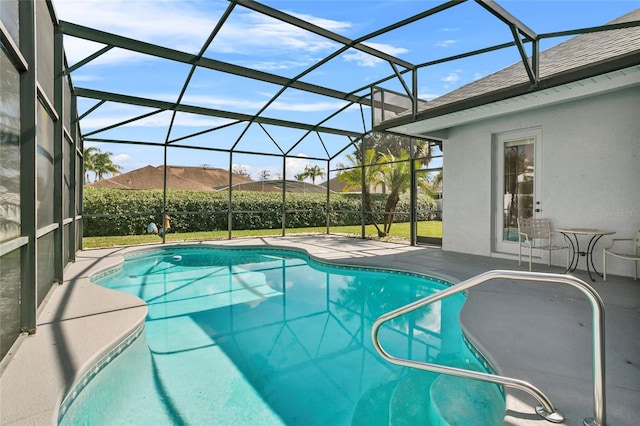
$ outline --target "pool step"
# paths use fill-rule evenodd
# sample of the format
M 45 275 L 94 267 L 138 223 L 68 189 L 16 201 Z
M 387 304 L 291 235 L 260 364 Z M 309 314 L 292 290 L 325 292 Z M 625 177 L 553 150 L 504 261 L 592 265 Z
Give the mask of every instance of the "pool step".
M 352 417 L 351 426 L 361 426 L 382 425 L 392 424 L 389 421 L 389 402 L 397 385 L 398 381 L 388 381 L 371 388 L 366 391 L 359 400 Z
M 445 375 L 441 375 L 432 385 L 430 391 L 430 418 L 428 424 L 435 426 L 476 426 L 503 425 L 505 402 L 496 385 L 486 382 Z
M 396 385 L 388 405 L 390 425 L 399 426 L 429 425 L 430 411 L 430 390 L 437 376 L 435 374 L 422 371 L 414 371 Z
M 429 389 L 437 375 L 422 371 L 413 371 L 402 376 L 370 388 L 361 398 L 354 412 L 351 426 L 394 425 L 400 426 L 429 425 Z
M 482 426 L 503 425 L 505 402 L 497 386 L 491 383 L 420 371 L 414 371 L 402 377 L 371 388 L 360 400 L 352 418 L 352 425 L 383 425 L 406 426 L 422 425 L 437 426 Z

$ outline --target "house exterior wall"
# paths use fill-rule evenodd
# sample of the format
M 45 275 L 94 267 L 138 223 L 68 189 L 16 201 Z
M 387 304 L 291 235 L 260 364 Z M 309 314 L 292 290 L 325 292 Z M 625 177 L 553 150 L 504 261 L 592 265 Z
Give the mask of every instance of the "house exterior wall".
M 616 235 L 602 237 L 594 252 L 594 264 L 601 271 L 602 248 L 609 244 L 612 238 L 632 238 L 640 227 L 640 86 L 636 86 L 552 106 L 495 118 L 449 129 L 444 149 L 443 250 L 490 256 L 503 256 L 494 249 L 494 219 L 496 190 L 494 183 L 497 176 L 494 139 L 500 133 L 538 127 L 542 132 L 542 157 L 536 166 L 541 179 L 539 195 L 542 211 L 541 216 L 550 218 L 554 227 L 582 227 L 614 230 Z M 615 259 L 608 263 L 608 273 L 629 276 L 633 274 L 632 263 Z M 551 264 L 564 265 L 564 254 L 555 253 Z M 579 268 L 585 269 L 585 261 L 580 259 Z

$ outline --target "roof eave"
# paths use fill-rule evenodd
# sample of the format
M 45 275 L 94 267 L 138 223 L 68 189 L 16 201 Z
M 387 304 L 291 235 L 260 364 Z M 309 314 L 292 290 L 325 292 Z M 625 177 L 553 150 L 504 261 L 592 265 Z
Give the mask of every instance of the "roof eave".
M 640 65 L 640 49 L 617 57 L 613 60 L 609 59 L 555 74 L 541 79 L 537 87 L 533 87 L 530 83 L 526 82 L 465 99 L 460 101 L 456 101 L 419 112 L 415 117 L 409 115 L 386 121 L 379 124 L 372 129 L 376 131 L 387 131 L 392 128 L 396 133 L 400 127 L 408 124 L 427 120 L 497 102 L 567 84 L 635 66 Z

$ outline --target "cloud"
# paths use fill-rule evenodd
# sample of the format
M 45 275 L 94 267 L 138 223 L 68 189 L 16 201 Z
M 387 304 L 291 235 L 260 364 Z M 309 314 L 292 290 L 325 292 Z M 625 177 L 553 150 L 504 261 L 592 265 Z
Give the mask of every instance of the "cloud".
M 364 52 L 355 49 L 351 49 L 341 57 L 348 62 L 356 62 L 358 66 L 373 67 L 380 63 L 385 62 L 384 60 Z M 410 51 L 407 49 L 386 44 L 376 43 L 362 43 L 368 46 L 393 56 L 397 56 Z
M 318 61 L 310 57 L 305 60 L 291 61 L 286 60 L 280 61 L 265 61 L 254 63 L 250 68 L 269 72 L 273 71 L 290 69 L 295 68 L 305 68 Z
M 112 156 L 111 158 L 112 162 L 116 163 L 117 164 L 123 163 L 127 163 L 133 160 L 133 159 L 129 154 L 125 154 L 123 153 L 121 154 L 117 154 Z
M 133 107 L 128 108 L 119 104 L 116 108 L 115 104 L 112 108 L 105 108 L 99 112 L 93 113 L 81 120 L 81 125 L 84 131 L 98 129 L 110 126 L 115 123 L 119 123 L 143 114 L 148 110 L 141 111 L 141 109 Z M 174 123 L 175 126 L 194 127 L 216 127 L 230 122 L 231 120 L 213 117 L 201 116 L 190 114 L 177 113 Z M 168 127 L 171 119 L 172 111 L 165 111 L 157 114 L 128 123 L 119 127 L 143 127 L 147 128 L 162 127 Z
M 458 70 L 457 70 L 450 72 L 447 76 L 441 79 L 445 84 L 445 87 L 449 87 L 452 84 L 454 84 L 460 80 L 460 75 L 458 74 L 462 71 Z
M 241 170 L 245 172 L 249 176 L 253 175 L 256 171 L 256 168 L 249 164 L 241 164 L 233 163 L 232 166 L 232 170 Z
M 235 98 L 227 98 L 202 95 L 188 95 L 183 98 L 184 103 L 193 105 L 206 106 L 212 108 L 233 108 L 239 110 L 255 113 L 265 105 L 268 100 L 246 100 Z M 281 111 L 316 112 L 327 111 L 334 111 L 344 106 L 347 102 L 343 101 L 311 102 L 302 102 L 296 101 L 276 100 L 268 107 L 271 109 Z
M 224 3 L 144 0 L 54 0 L 54 6 L 59 19 L 93 28 L 191 53 L 197 53 L 217 23 L 225 8 Z M 209 48 L 207 53 L 238 53 L 254 57 L 258 54 L 271 57 L 275 55 L 289 55 L 288 66 L 295 66 L 299 61 L 304 66 L 310 61 L 308 57 L 301 61 L 290 59 L 293 53 L 307 54 L 311 52 L 329 52 L 337 49 L 337 43 L 305 30 L 244 8 L 239 5 L 234 10 Z M 100 49 L 102 45 L 71 37 L 65 37 L 65 49 L 72 64 Z M 147 60 L 151 57 L 117 49 L 111 51 L 92 62 L 97 64 L 130 62 L 137 60 Z M 295 16 L 332 31 L 345 31 L 353 25 L 349 22 L 333 20 L 300 14 Z
M 115 103 L 108 103 L 81 120 L 81 125 L 84 131 L 97 129 L 109 126 L 153 111 L 155 109 Z M 254 114 L 266 104 L 267 100 L 245 100 L 237 98 L 229 98 L 204 95 L 186 95 L 182 101 L 186 104 L 205 107 L 215 109 L 234 110 L 249 114 Z M 269 110 L 292 112 L 332 112 L 343 107 L 347 103 L 343 101 L 308 102 L 283 98 L 274 102 L 269 106 Z M 194 127 L 218 127 L 234 120 L 184 113 L 177 113 L 174 123 L 175 126 Z M 126 124 L 120 127 L 167 127 L 170 122 L 172 111 L 164 111 Z M 172 101 L 169 95 L 161 93 L 154 94 L 141 94 L 142 97 L 153 99 L 163 99 Z
M 441 94 L 431 93 L 426 92 L 424 93 L 419 93 L 418 96 L 419 99 L 426 100 L 428 101 L 436 98 L 440 96 L 441 96 Z
M 445 40 L 437 43 L 434 45 L 438 47 L 442 47 L 446 48 L 456 43 L 458 41 L 450 39 L 449 40 Z
M 124 64 L 136 64 L 144 62 L 155 61 L 159 60 L 158 58 L 132 51 L 117 48 L 113 48 L 84 65 L 79 70 L 91 69 L 92 66 L 118 66 Z M 102 49 L 104 45 L 80 39 L 69 38 L 64 41 L 65 54 L 70 67 L 71 66 Z M 76 76 L 79 72 L 77 69 L 72 75 L 75 81 Z
M 311 15 L 291 12 L 285 12 L 298 18 L 313 24 L 321 28 L 334 32 L 339 32 L 349 30 L 353 25 L 349 22 L 343 21 L 339 21 L 316 17 Z
M 287 178 L 293 179 L 298 174 L 304 172 L 305 168 L 312 165 L 310 161 L 303 158 L 295 158 L 287 157 L 286 162 Z M 303 153 L 298 153 L 300 154 L 295 154 L 299 157 L 304 157 L 307 155 Z
M 252 11 L 247 11 L 241 8 L 236 8 L 230 19 L 225 24 L 211 47 L 211 51 L 244 53 L 253 55 L 261 51 L 264 55 L 275 51 L 278 55 L 287 52 L 329 52 L 335 50 L 338 44 L 326 38 L 290 24 L 275 19 Z M 334 31 L 350 28 L 351 24 L 347 22 L 324 19 L 311 16 L 298 14 L 298 17 L 329 30 Z
M 148 42 L 165 44 L 170 47 L 175 48 L 181 46 L 189 51 L 196 52 L 204 41 L 215 24 L 211 19 L 211 12 L 206 14 L 193 7 L 192 3 L 145 0 L 132 1 L 126 0 L 94 0 L 90 1 L 82 0 L 54 0 L 54 7 L 59 19 L 85 26 Z M 66 36 L 65 41 L 65 49 L 68 55 L 75 60 L 77 55 L 86 53 L 88 42 Z M 129 58 L 130 53 L 110 55 L 110 61 L 121 61 Z M 80 48 L 80 42 L 86 46 Z M 220 12 L 215 12 L 217 17 Z
M 457 72 L 452 72 L 442 79 L 442 81 L 449 83 L 453 83 L 457 82 L 460 78 Z

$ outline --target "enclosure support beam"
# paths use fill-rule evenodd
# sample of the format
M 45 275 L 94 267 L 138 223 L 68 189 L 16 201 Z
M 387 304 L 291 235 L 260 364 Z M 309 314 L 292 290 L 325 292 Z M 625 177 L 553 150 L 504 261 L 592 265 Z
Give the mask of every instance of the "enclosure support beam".
M 254 121 L 258 123 L 307 130 L 315 130 L 326 133 L 357 137 L 361 134 L 359 133 L 347 130 L 324 127 L 309 124 L 271 118 L 265 117 L 258 117 L 254 119 L 252 115 L 201 107 L 181 104 L 114 93 L 82 88 L 74 88 L 77 96 L 82 97 L 154 108 L 158 108 L 163 110 L 176 111 L 214 117 L 224 118 L 247 122 Z
M 55 282 L 60 283 L 64 282 L 63 274 L 64 266 L 64 251 L 69 249 L 63 245 L 64 240 L 63 235 L 65 231 L 63 212 L 63 191 L 65 191 L 64 184 L 64 161 L 63 154 L 64 152 L 63 143 L 67 143 L 63 131 L 63 78 L 65 78 L 63 72 L 64 63 L 63 38 L 62 34 L 54 26 L 54 47 L 53 52 L 54 56 L 53 60 L 54 72 L 54 92 L 53 107 L 57 115 L 57 120 L 54 121 L 54 157 L 53 161 L 54 171 L 54 190 L 53 221 L 58 224 L 58 228 L 54 232 L 54 274 L 53 278 Z
M 37 106 L 37 94 L 35 26 L 35 1 L 19 1 L 20 29 L 20 46 L 22 54 L 28 66 L 28 70 L 23 71 L 20 76 L 20 151 L 21 155 L 20 168 L 20 189 L 21 193 L 20 208 L 22 236 L 28 237 L 28 243 L 22 248 L 21 259 L 21 284 L 20 288 L 21 302 L 21 330 L 30 334 L 35 333 L 36 327 L 37 293 L 37 246 L 36 231 L 37 225 L 36 202 L 37 192 L 36 175 L 37 142 L 36 138 Z

